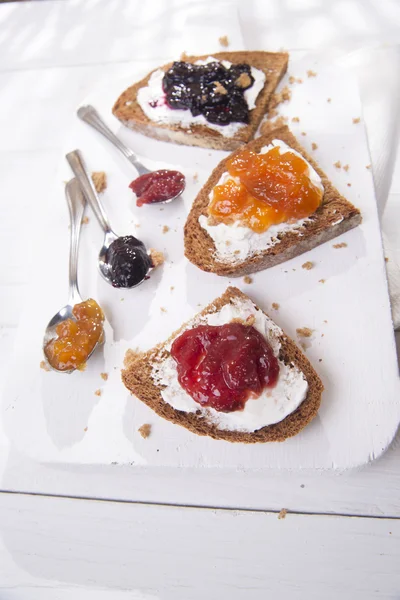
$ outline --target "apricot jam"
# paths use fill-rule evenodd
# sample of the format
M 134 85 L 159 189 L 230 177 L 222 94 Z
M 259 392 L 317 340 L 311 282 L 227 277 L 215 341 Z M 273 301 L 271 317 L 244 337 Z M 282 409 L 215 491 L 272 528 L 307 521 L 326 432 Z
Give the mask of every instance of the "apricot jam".
M 292 152 L 286 151 L 280 154 L 281 147 L 277 146 L 263 154 L 244 149 L 231 158 L 227 164 L 227 171 L 235 180 L 230 178 L 224 183 L 214 187 L 212 200 L 209 206 L 208 211 L 215 221 L 229 223 L 239 221 L 257 233 L 263 232 L 273 225 L 302 219 L 314 213 L 321 203 L 323 192 L 310 180 L 308 163 Z
M 192 398 L 201 405 L 211 407 L 218 411 L 229 412 L 243 409 L 247 400 L 251 397 L 258 397 L 266 387 L 275 386 L 279 372 L 279 365 L 270 345 L 254 327 L 235 322 L 219 326 L 202 325 L 186 331 L 174 340 L 171 349 L 171 355 L 176 362 L 179 383 Z
M 76 319 L 67 319 L 59 324 L 56 328 L 57 337 L 51 340 L 45 347 L 45 354 L 51 366 L 57 370 L 64 371 L 83 368 L 86 361 L 103 334 L 103 327 L 104 315 L 99 305 L 92 298 L 86 301 L 75 305 L 72 310 L 73 315 Z

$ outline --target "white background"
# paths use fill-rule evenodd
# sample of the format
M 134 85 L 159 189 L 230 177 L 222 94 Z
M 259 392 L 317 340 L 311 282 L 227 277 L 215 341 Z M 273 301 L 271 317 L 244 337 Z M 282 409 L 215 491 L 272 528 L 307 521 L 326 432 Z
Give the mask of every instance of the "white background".
M 106 481 L 100 469 L 88 477 L 84 470 L 73 474 L 32 463 L 3 441 L 0 458 L 3 490 L 43 492 L 54 487 L 65 496 L 71 495 L 72 481 L 78 481 L 86 497 L 111 496 L 114 483 L 126 488 L 126 497 L 137 486 L 148 504 L 104 502 L 6 493 L 0 493 L 0 598 L 205 598 L 264 598 L 270 590 L 272 597 L 291 598 L 396 598 L 400 597 L 399 551 L 400 525 L 400 445 L 398 437 L 384 457 L 361 470 L 329 475 L 317 472 L 280 473 L 265 479 L 235 471 L 222 478 L 213 469 L 205 476 L 179 477 L 182 504 L 209 508 L 174 508 L 160 505 L 171 501 L 168 469 L 156 475 L 165 482 L 162 497 L 158 493 L 159 486 L 143 471 L 131 482 L 128 471 L 119 469 Z M 216 3 L 111 1 L 69 1 L 0 4 L 0 204 L 1 368 L 5 374 L 16 328 L 35 268 L 30 259 L 51 201 L 60 154 L 75 106 L 115 62 L 151 59 L 161 62 L 185 49 L 185 32 L 180 29 L 190 16 L 193 26 L 205 27 L 214 40 L 236 26 L 234 2 L 221 11 Z M 390 46 L 399 41 L 400 7 L 397 2 L 349 2 L 287 1 L 263 2 L 238 2 L 242 32 L 247 49 L 327 49 L 335 54 L 366 46 L 380 48 L 368 64 L 378 83 L 365 111 L 375 177 L 385 233 L 399 253 L 400 239 L 396 235 L 400 214 L 400 168 L 396 169 L 392 184 L 387 174 L 394 165 L 397 146 L 398 119 L 388 131 L 376 125 L 376 115 L 382 110 L 382 119 L 396 101 L 395 92 L 388 94 L 380 79 L 390 65 L 389 80 L 395 81 L 399 71 L 397 49 Z M 294 513 L 279 521 L 276 515 L 283 506 Z

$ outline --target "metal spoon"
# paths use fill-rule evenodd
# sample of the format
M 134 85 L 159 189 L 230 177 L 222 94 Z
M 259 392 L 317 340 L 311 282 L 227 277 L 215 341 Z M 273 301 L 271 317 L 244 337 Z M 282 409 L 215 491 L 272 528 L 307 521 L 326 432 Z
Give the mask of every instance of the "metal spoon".
M 137 170 L 140 176 L 150 174 L 166 172 L 167 170 L 152 171 L 146 168 L 138 159 L 134 152 L 128 147 L 110 130 L 94 107 L 89 105 L 79 107 L 77 113 L 78 117 L 98 131 L 112 143 L 134 166 Z M 158 204 L 170 202 L 180 196 L 183 192 L 185 188 L 185 179 L 183 179 L 181 189 L 172 197 L 162 201 L 154 202 Z
M 67 319 L 75 319 L 72 310 L 75 305 L 81 303 L 82 299 L 78 289 L 77 276 L 78 252 L 81 223 L 85 207 L 85 200 L 77 179 L 72 179 L 66 185 L 65 189 L 70 218 L 70 242 L 69 265 L 69 295 L 68 304 L 62 308 L 55 314 L 46 327 L 43 343 L 43 351 L 50 340 L 57 337 L 56 328 L 59 324 Z M 71 373 L 76 369 L 64 370 L 59 370 L 54 367 L 47 361 L 50 367 L 54 370 L 61 373 Z M 98 342 L 87 358 L 88 360 L 98 345 L 104 341 Z
M 83 159 L 81 152 L 78 149 L 66 155 L 67 160 L 79 183 L 87 200 L 93 211 L 105 235 L 103 245 L 100 251 L 98 262 L 100 273 L 106 281 L 115 287 L 134 287 L 140 284 L 147 276 L 153 266 L 149 255 L 144 244 L 140 240 L 133 236 L 120 237 L 113 231 Z M 125 265 L 129 262 L 128 268 L 133 267 L 135 272 L 129 285 L 118 285 L 115 281 L 115 271 L 112 264 L 111 265 L 113 250 L 116 246 L 110 249 L 114 242 L 118 241 L 118 245 L 123 244 L 129 237 L 130 253 L 125 258 Z

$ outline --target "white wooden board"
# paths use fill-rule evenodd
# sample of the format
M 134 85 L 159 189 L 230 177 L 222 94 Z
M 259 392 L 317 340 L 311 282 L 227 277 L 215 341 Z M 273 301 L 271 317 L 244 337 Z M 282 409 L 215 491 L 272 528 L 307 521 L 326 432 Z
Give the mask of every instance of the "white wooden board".
M 0 494 L 0 597 L 5 600 L 154 600 L 243 599 L 258 600 L 269 597 L 289 600 L 338 600 L 399 599 L 400 520 L 350 518 L 289 514 L 279 521 L 277 513 L 263 513 L 156 506 Z
M 90 223 L 84 227 L 81 249 L 80 283 L 83 296 L 93 296 L 103 305 L 108 321 L 105 351 L 93 358 L 85 372 L 67 376 L 40 371 L 42 332 L 50 316 L 65 303 L 68 229 L 62 181 L 69 177 L 68 167 L 61 165 L 57 190 L 49 205 L 49 222 L 40 259 L 34 261 L 38 279 L 31 296 L 36 313 L 33 321 L 27 313 L 22 321 L 3 406 L 6 432 L 20 451 L 41 462 L 68 464 L 111 464 L 232 467 L 240 469 L 287 468 L 347 468 L 367 462 L 383 453 L 393 437 L 400 417 L 399 384 L 379 228 L 363 125 L 353 125 L 352 118 L 362 116 L 356 82 L 344 66 L 319 64 L 308 57 L 292 54 L 290 73 L 303 78 L 303 84 L 294 87 L 292 101 L 281 111 L 302 119 L 291 127 L 309 151 L 313 142 L 319 144 L 315 156 L 340 191 L 363 210 L 364 225 L 341 237 L 349 247 L 336 250 L 331 242 L 296 259 L 254 276 L 254 283 L 248 287 L 242 280 L 229 281 L 200 272 L 182 257 L 182 228 L 193 197 L 224 153 L 175 146 L 149 140 L 121 128 L 110 116 L 109 123 L 153 167 L 172 165 L 187 174 L 188 186 L 183 199 L 169 206 L 136 208 L 128 184 L 135 175 L 133 168 L 90 129 L 73 117 L 67 151 L 80 147 L 91 169 L 107 171 L 110 185 L 103 199 L 115 229 L 121 233 L 134 232 L 149 245 L 165 251 L 168 259 L 164 267 L 138 289 L 126 292 L 114 290 L 101 280 L 94 267 L 102 235 L 89 212 Z M 121 384 L 119 370 L 127 347 L 147 348 L 162 339 L 226 288 L 229 283 L 237 284 L 268 312 L 273 301 L 281 304 L 275 320 L 294 338 L 296 328 L 306 326 L 315 330 L 307 354 L 322 378 L 326 389 L 318 417 L 302 434 L 284 444 L 240 446 L 198 437 L 157 417 L 150 410 L 130 397 Z M 106 116 L 119 91 L 143 74 L 132 64 L 120 68 L 120 76 L 95 90 L 89 99 Z M 153 435 L 144 441 L 136 431 L 144 421 L 153 424 Z M 338 160 L 351 166 L 349 172 L 339 171 L 332 164 Z M 300 267 L 308 259 L 317 264 L 310 272 Z M 306 78 L 308 68 L 318 72 L 317 78 Z M 110 374 L 106 384 L 99 376 L 104 370 Z M 162 234 L 162 225 L 169 225 L 170 232 Z M 101 398 L 93 393 L 101 387 Z M 192 180 L 197 172 L 198 184 Z

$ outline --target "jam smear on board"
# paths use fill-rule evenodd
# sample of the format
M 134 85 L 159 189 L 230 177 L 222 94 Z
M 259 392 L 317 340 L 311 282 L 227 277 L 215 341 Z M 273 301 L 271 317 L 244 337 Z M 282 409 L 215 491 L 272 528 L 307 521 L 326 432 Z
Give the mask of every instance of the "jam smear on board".
M 185 186 L 185 178 L 183 174 L 177 171 L 171 170 L 160 170 L 143 175 L 132 181 L 129 186 L 136 195 L 137 199 L 136 203 L 139 208 L 145 204 L 151 204 L 171 200 L 180 194 L 183 190 Z
M 221 63 L 216 61 L 203 65 L 197 65 L 180 61 L 173 63 L 172 67 L 165 73 L 162 84 L 166 102 L 170 109 L 190 110 L 193 117 L 202 115 L 211 123 L 225 126 L 232 122 L 249 123 L 249 109 L 243 93 L 255 83 L 249 64 L 232 64 L 228 69 Z
M 186 331 L 174 340 L 171 349 L 171 355 L 176 362 L 179 383 L 192 398 L 201 405 L 211 407 L 218 411 L 229 412 L 243 409 L 247 400 L 251 397 L 258 397 L 264 389 L 275 385 L 279 374 L 279 364 L 268 341 L 252 326 L 234 322 L 219 326 L 202 325 Z
M 311 180 L 309 174 L 309 167 L 306 161 L 292 152 L 286 151 L 280 152 L 281 148 L 277 146 L 262 154 L 245 149 L 238 152 L 227 162 L 227 172 L 239 180 L 228 179 L 225 183 L 215 186 L 213 190 L 213 197 L 208 208 L 209 213 L 215 221 L 229 223 L 240 221 L 257 233 L 265 232 L 270 226 L 286 222 L 291 222 L 308 217 L 319 207 L 322 201 L 323 193 Z
M 49 341 L 45 348 L 45 354 L 50 365 L 57 370 L 64 371 L 75 369 L 82 369 L 91 353 L 96 345 L 101 339 L 103 335 L 103 329 L 104 315 L 100 307 L 95 300 L 89 299 L 81 303 L 75 305 L 71 311 L 75 319 L 67 319 L 59 324 L 56 328 L 57 337 Z

